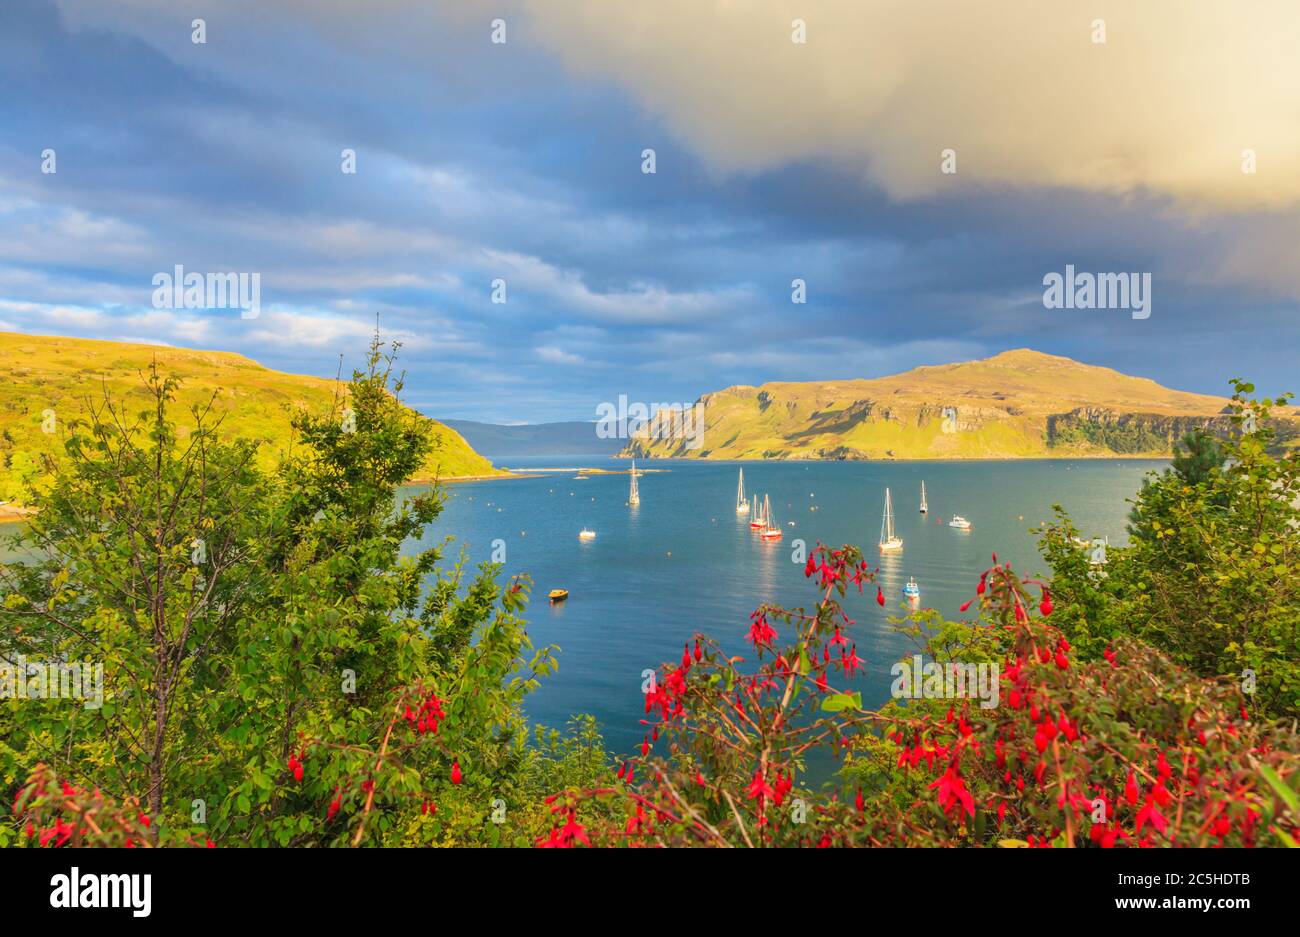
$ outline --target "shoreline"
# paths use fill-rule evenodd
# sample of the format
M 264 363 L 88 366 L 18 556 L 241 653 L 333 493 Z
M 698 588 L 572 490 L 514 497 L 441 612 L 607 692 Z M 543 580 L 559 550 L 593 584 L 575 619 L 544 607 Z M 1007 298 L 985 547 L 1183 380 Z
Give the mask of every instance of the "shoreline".
M 837 463 L 916 463 L 925 462 L 948 463 L 984 462 L 1079 461 L 1100 461 L 1112 459 L 1120 461 L 1172 461 L 1174 455 L 1121 454 L 1064 455 L 997 456 L 987 455 L 964 457 L 935 457 L 851 459 L 806 458 L 802 457 L 778 458 L 718 456 L 720 457 L 660 456 L 641 454 L 634 457 L 650 461 L 658 460 L 691 462 L 800 463 L 832 464 Z M 631 458 L 619 454 L 613 458 Z

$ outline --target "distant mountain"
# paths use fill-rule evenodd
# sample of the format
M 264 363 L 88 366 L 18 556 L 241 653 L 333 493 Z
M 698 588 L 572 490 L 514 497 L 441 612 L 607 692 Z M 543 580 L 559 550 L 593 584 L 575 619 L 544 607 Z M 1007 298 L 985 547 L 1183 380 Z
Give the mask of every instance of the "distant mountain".
M 1168 457 L 1175 442 L 1197 426 L 1223 435 L 1231 431 L 1226 398 L 1169 390 L 1150 380 L 1022 348 L 982 360 L 918 368 L 892 377 L 835 381 L 766 383 L 760 387 L 736 386 L 704 395 L 704 429 L 701 447 L 691 450 L 681 438 L 635 439 L 625 453 L 641 457 L 768 459 L 943 459 L 1122 456 Z
M 53 411 L 57 427 L 82 413 L 87 398 L 102 398 L 105 391 L 119 400 L 145 402 L 141 375 L 155 359 L 166 374 L 181 379 L 174 416 L 181 426 L 190 406 L 218 393 L 216 408 L 224 413 L 222 435 L 258 440 L 263 467 L 269 467 L 290 442 L 290 415 L 298 408 L 327 413 L 339 386 L 337 381 L 273 371 L 239 354 L 93 340 L 0 332 L 0 500 L 21 500 L 17 476 L 31 474 L 46 455 L 59 456 L 64 435 L 42 433 L 43 413 Z M 437 446 L 419 473 L 421 479 L 505 475 L 475 451 L 456 432 L 432 420 L 428 426 Z
M 616 438 L 604 439 L 596 435 L 597 423 L 577 421 L 516 425 L 502 425 L 463 420 L 448 419 L 441 422 L 461 434 L 473 449 L 492 459 L 498 459 L 548 455 L 616 455 L 627 442 Z

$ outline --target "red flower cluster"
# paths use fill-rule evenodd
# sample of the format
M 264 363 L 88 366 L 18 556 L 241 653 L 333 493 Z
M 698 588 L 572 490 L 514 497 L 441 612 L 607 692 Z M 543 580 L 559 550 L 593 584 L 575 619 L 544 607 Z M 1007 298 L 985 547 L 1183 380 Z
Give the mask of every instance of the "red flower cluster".
M 407 704 L 403 717 L 417 734 L 437 733 L 441 719 L 445 719 L 445 714 L 442 708 L 442 704 L 447 701 L 439 698 L 434 690 L 430 692 L 420 705 L 418 711 L 414 710 Z

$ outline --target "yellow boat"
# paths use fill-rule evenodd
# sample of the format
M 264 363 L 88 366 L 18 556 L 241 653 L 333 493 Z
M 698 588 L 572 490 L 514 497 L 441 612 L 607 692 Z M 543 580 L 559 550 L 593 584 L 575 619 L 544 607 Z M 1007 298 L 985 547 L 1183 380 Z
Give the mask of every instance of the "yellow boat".
M 567 589 L 554 589 L 549 592 L 548 597 L 551 604 L 555 604 L 566 600 L 569 594 Z

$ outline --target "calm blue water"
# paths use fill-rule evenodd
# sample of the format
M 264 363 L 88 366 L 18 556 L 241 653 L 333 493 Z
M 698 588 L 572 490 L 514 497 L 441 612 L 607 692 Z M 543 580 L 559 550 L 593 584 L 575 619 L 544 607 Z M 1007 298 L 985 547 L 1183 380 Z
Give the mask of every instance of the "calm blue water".
M 871 562 L 879 560 L 887 607 L 877 607 L 873 593 L 849 599 L 849 613 L 859 621 L 850 634 L 867 664 L 856 680 L 866 706 L 876 707 L 888 699 L 889 667 L 913 646 L 891 631 L 886 616 L 902 614 L 902 585 L 913 575 L 922 589 L 920 603 L 955 619 L 994 550 L 1020 572 L 1044 570 L 1028 530 L 1051 517 L 1051 504 L 1063 503 L 1084 533 L 1122 544 L 1129 503 L 1145 473 L 1165 467 L 1164 461 L 1105 461 L 744 463 L 748 491 L 769 494 L 786 536 L 780 543 L 762 543 L 733 509 L 738 463 L 657 460 L 643 468 L 671 470 L 641 475 L 641 505 L 627 506 L 627 474 L 573 480 L 573 472 L 448 486 L 447 510 L 426 533 L 424 546 L 454 534 L 449 560 L 463 547 L 473 564 L 490 559 L 495 538 L 506 543 L 506 572 L 531 574 L 535 588 L 527 616 L 534 645 L 558 644 L 560 668 L 527 701 L 530 718 L 560 728 L 572 713 L 589 712 L 599 718 L 609 748 L 629 753 L 642 739 L 641 670 L 680 657 L 682 646 L 698 629 L 719 638 L 733 653 L 750 654 L 745 639 L 750 611 L 763 602 L 809 606 L 816 595 L 791 557 L 794 541 L 860 544 Z M 891 487 L 903 552 L 882 557 L 876 550 L 885 486 Z M 627 471 L 624 460 L 565 456 L 513 461 L 514 466 L 585 466 Z M 557 586 L 571 590 L 567 603 L 548 607 L 546 593 Z M 945 522 L 957 512 L 975 525 L 968 533 L 949 528 Z M 926 481 L 930 514 L 917 514 L 920 480 Z M 576 535 L 585 526 L 598 532 L 595 541 L 581 543 Z M 14 525 L 0 525 L 0 536 L 14 531 Z
M 629 752 L 642 738 L 641 670 L 680 657 L 683 642 L 698 630 L 715 635 L 733 652 L 745 654 L 749 612 L 765 601 L 811 606 L 816 595 L 791 557 L 795 538 L 831 544 L 857 543 L 873 564 L 879 557 L 887 606 L 880 609 L 872 593 L 849 600 L 849 614 L 858 621 L 851 635 L 867 665 L 857 679 L 866 706 L 876 707 L 888 699 L 889 667 L 913 646 L 891 631 L 886 616 L 902 614 L 902 587 L 912 575 L 921 587 L 920 603 L 955 619 L 994 551 L 1021 573 L 1044 571 L 1028 529 L 1051 517 L 1051 504 L 1063 503 L 1084 533 L 1122 544 L 1129 503 L 1145 473 L 1164 467 L 1165 461 L 1108 461 L 744 463 L 747 491 L 769 494 L 786 537 L 777 543 L 762 543 L 733 508 L 739 463 L 656 460 L 640 467 L 671 471 L 640 476 L 641 506 L 627 506 L 627 474 L 574 479 L 573 472 L 449 486 L 446 510 L 425 537 L 426 546 L 452 533 L 474 563 L 490 559 L 493 539 L 505 541 L 507 574 L 528 573 L 535 581 L 528 630 L 535 645 L 558 644 L 560 667 L 527 702 L 529 716 L 547 725 L 562 726 L 572 713 L 589 712 L 598 717 L 610 749 Z M 891 487 L 903 552 L 882 557 L 877 551 L 885 486 Z M 625 460 L 564 458 L 515 460 L 512 466 L 587 466 L 627 471 Z M 571 590 L 567 603 L 548 607 L 546 593 L 557 586 Z M 946 526 L 953 512 L 973 521 L 966 533 Z M 921 479 L 926 482 L 930 514 L 917 512 Z M 578 541 L 583 526 L 597 532 L 595 541 Z

